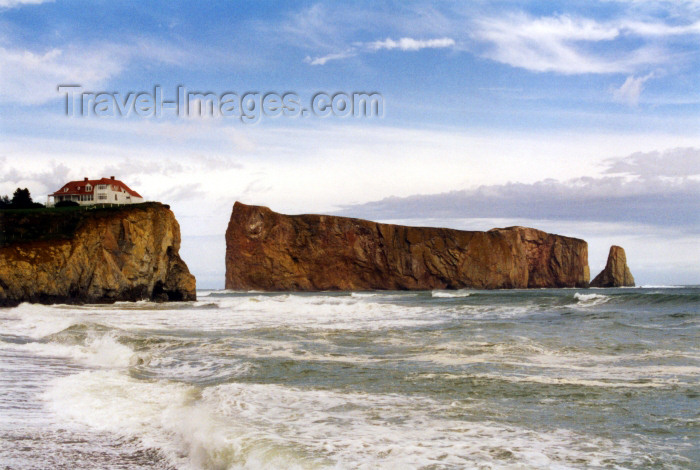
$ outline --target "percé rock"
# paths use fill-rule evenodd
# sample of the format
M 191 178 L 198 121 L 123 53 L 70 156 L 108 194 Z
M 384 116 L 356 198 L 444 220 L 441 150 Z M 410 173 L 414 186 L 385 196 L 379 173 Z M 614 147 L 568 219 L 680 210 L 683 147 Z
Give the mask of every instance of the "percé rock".
M 157 203 L 146 203 L 119 207 L 85 210 L 77 208 L 70 210 L 0 211 L 0 306 L 11 306 L 22 302 L 47 303 L 101 303 L 118 301 L 155 300 L 196 300 L 195 279 L 179 255 L 180 239 L 179 225 L 168 206 Z
M 351 218 L 321 215 L 283 215 L 264 207 L 247 205 L 235 202 L 226 234 L 226 288 L 238 290 L 291 290 L 306 291 L 329 290 L 406 290 L 476 288 L 492 289 L 503 288 L 587 287 L 589 279 L 587 244 L 584 240 L 550 234 L 531 228 L 513 227 L 482 232 L 392 225 Z
M 613 245 L 610 249 L 606 265 L 604 269 L 597 275 L 591 283 L 589 287 L 601 287 L 605 288 L 614 287 L 635 287 L 635 281 L 627 264 L 625 251 L 622 247 Z

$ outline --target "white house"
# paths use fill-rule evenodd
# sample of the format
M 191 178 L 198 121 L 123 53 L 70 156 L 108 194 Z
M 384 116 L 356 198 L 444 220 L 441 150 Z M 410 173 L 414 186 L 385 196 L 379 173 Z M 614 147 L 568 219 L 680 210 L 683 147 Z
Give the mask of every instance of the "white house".
M 130 204 L 143 202 L 143 197 L 139 194 L 131 189 L 124 183 L 113 176 L 109 178 L 102 178 L 98 180 L 90 180 L 87 178 L 81 181 L 72 181 L 65 184 L 62 188 L 48 196 L 48 205 L 52 206 L 56 203 L 63 201 L 74 201 L 81 205 L 104 204 Z

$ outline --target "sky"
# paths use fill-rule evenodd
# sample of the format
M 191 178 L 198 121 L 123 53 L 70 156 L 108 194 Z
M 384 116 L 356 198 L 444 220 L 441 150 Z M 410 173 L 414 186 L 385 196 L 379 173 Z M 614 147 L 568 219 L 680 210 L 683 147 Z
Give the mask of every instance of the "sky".
M 234 201 L 263 205 L 284 213 L 328 213 L 396 223 L 479 230 L 520 224 L 588 240 L 592 276 L 603 268 L 610 244 L 623 245 L 638 285 L 700 284 L 700 1 L 589 1 L 279 2 L 156 2 L 0 0 L 0 196 L 26 186 L 39 203 L 69 180 L 115 176 L 148 199 L 170 204 L 182 228 L 182 256 L 202 288 L 224 288 L 224 234 Z M 178 97 L 178 86 L 192 92 L 251 96 L 260 118 L 248 120 L 229 115 L 117 112 L 95 113 L 95 99 L 69 117 L 66 96 L 59 85 L 79 85 L 78 92 L 99 94 L 127 106 L 127 97 L 160 89 L 166 101 Z M 263 115 L 255 96 L 295 94 L 302 108 L 310 108 L 316 94 L 378 93 L 383 98 L 380 116 L 302 115 Z

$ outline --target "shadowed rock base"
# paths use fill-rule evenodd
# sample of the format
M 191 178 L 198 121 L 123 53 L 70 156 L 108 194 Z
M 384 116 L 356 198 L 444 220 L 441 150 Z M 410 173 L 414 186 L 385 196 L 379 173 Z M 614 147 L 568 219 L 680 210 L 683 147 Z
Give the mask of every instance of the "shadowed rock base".
M 635 281 L 627 264 L 625 251 L 622 247 L 613 245 L 610 249 L 607 261 L 606 266 L 594 279 L 591 283 L 589 287 L 602 287 L 606 288 L 613 287 L 635 287 Z
M 226 288 L 240 290 L 276 290 L 293 291 L 390 289 L 399 290 L 486 288 L 588 287 L 589 276 L 586 241 L 550 234 L 530 228 L 514 227 L 483 232 L 392 225 L 351 218 L 320 215 L 282 215 L 262 206 L 252 206 L 235 202 L 226 234 Z

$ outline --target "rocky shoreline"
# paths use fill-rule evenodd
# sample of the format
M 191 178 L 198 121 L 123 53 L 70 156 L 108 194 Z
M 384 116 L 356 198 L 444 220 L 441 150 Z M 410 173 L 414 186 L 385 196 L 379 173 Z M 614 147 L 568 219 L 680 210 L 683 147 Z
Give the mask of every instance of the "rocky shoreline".
M 584 240 L 549 233 L 526 227 L 497 228 L 484 232 L 384 224 L 361 219 L 324 215 L 283 215 L 264 207 L 235 202 L 226 234 L 226 289 L 277 291 L 478 289 L 593 287 L 634 286 L 634 279 L 627 265 L 624 249 L 612 245 L 606 267 L 589 285 L 588 246 Z M 196 300 L 196 281 L 179 255 L 180 239 L 179 225 L 169 206 L 158 203 L 144 203 L 116 207 L 67 210 L 0 211 L 0 306 L 13 306 L 22 302 L 75 304 L 146 300 L 163 301 Z

